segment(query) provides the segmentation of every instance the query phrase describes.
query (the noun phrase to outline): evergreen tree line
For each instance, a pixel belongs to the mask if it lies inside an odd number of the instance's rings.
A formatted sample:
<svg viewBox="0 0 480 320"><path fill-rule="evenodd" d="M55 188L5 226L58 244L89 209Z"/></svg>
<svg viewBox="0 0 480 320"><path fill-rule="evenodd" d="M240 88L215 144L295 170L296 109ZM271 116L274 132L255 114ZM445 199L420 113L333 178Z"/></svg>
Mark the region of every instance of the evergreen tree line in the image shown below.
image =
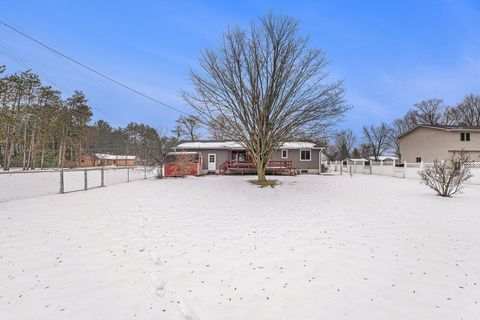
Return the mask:
<svg viewBox="0 0 480 320"><path fill-rule="evenodd" d="M167 137L158 130L142 123L131 123L123 128L113 128L107 121L101 120L92 123L93 112L84 94L80 91L76 91L66 99L62 98L61 92L48 85L44 85L38 75L29 70L17 73L7 74L5 68L0 66L0 162L4 170L8 170L13 167L20 167L24 170L38 168L71 167L79 165L81 156L85 154L102 153L121 155L136 155L139 163L151 165L163 161L165 155L177 142L177 138Z"/></svg>

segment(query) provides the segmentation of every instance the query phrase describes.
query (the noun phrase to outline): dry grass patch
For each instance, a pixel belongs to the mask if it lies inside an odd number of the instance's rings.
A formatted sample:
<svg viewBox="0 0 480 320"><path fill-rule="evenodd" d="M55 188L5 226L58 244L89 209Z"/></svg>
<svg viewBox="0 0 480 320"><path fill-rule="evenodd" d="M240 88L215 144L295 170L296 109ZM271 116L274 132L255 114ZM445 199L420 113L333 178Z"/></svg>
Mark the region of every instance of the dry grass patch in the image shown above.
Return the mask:
<svg viewBox="0 0 480 320"><path fill-rule="evenodd" d="M248 182L254 185L261 186L259 187L264 188L269 186L269 187L273 188L279 184L278 181L279 180L267 180L261 181L257 179L252 179L254 180L248 180Z"/></svg>

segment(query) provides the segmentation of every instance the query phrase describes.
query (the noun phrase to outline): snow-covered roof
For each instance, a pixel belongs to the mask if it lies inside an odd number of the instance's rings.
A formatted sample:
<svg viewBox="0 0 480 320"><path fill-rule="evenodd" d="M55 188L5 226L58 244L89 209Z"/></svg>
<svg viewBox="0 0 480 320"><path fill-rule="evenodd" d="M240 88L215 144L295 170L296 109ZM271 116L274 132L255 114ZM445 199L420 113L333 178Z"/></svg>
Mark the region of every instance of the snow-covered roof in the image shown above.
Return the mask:
<svg viewBox="0 0 480 320"><path fill-rule="evenodd" d="M106 154L96 153L95 156L96 157L99 159L104 160L135 160L136 158L136 156L128 155L116 155Z"/></svg>
<svg viewBox="0 0 480 320"><path fill-rule="evenodd" d="M390 156L379 156L378 159L379 161L392 160L398 160L398 157ZM375 157L371 156L370 155L370 160L375 160Z"/></svg>
<svg viewBox="0 0 480 320"><path fill-rule="evenodd" d="M368 161L367 159L363 158L349 158L348 160L356 162Z"/></svg>
<svg viewBox="0 0 480 320"><path fill-rule="evenodd" d="M243 149L244 147L240 144L236 142L232 141L194 141L192 142L184 142L179 144L175 149ZM284 142L280 148L281 149L319 149L314 143L308 142Z"/></svg>
<svg viewBox="0 0 480 320"><path fill-rule="evenodd" d="M281 147L281 149L310 149L317 148L317 147L314 143L308 142L285 142Z"/></svg>
<svg viewBox="0 0 480 320"><path fill-rule="evenodd" d="M188 154L194 155L199 154L199 152L191 151L182 151L180 152L168 152L167 155L173 155Z"/></svg>
<svg viewBox="0 0 480 320"><path fill-rule="evenodd" d="M243 148L240 144L233 141L194 141L192 142L187 142L181 143L175 148L180 149L228 149Z"/></svg>

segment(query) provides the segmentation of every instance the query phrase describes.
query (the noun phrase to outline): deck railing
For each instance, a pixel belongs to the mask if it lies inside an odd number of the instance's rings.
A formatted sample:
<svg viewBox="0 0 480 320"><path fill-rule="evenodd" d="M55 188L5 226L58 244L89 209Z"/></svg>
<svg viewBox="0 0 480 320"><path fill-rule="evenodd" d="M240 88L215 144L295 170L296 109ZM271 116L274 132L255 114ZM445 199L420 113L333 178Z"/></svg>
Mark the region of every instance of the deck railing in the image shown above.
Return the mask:
<svg viewBox="0 0 480 320"><path fill-rule="evenodd" d="M242 174L246 171L253 172L257 170L256 164L252 161L230 160L226 160L220 167L220 174L226 174L232 171L238 171L242 172ZM274 173L277 172L287 171L291 175L293 167L292 161L280 160L272 160L267 163L266 170L271 171Z"/></svg>

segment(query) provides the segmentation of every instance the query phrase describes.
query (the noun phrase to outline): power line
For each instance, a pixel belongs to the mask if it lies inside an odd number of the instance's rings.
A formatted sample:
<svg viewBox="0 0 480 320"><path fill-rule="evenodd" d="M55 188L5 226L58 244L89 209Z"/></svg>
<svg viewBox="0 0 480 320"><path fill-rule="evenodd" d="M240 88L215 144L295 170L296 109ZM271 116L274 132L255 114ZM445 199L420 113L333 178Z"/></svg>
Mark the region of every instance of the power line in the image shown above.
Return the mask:
<svg viewBox="0 0 480 320"><path fill-rule="evenodd" d="M40 41L16 28L0 20L0 24L10 29L28 39L49 50L69 61L70 61L94 73L99 76L120 86L126 89L152 101L163 106L171 109L185 115L189 115L189 114L179 109L162 102L157 99L150 96L135 89L116 80L111 77L92 68L70 57Z"/></svg>
<svg viewBox="0 0 480 320"><path fill-rule="evenodd" d="M41 74L43 78L50 82L55 86L59 87L71 95L76 91L72 89L55 80L50 76L44 72L38 67L30 62L29 62L22 58L6 47L0 44L0 54L15 60L27 68L32 69ZM109 118L110 122L113 118L118 125L122 124L120 120L104 110L97 105L89 101L89 105L91 106L94 111L97 111ZM79 113L74 111L73 109L69 111L78 115L82 115Z"/></svg>

